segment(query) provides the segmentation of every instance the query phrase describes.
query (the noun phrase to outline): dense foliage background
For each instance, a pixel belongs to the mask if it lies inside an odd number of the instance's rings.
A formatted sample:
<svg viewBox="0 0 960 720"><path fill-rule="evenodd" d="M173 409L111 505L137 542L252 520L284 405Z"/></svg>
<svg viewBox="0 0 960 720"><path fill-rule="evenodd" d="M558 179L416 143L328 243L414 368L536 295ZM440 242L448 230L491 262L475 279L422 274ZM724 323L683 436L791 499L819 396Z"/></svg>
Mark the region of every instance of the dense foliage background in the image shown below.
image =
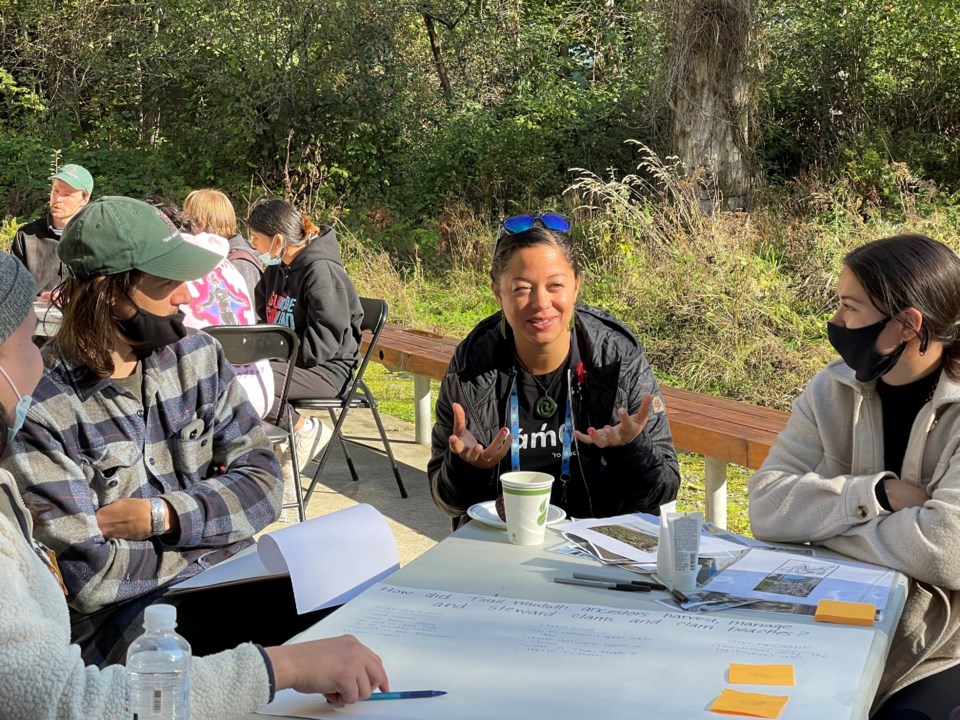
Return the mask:
<svg viewBox="0 0 960 720"><path fill-rule="evenodd" d="M175 197L195 186L213 184L230 189L242 200L260 192L293 191L327 205L381 203L406 219L434 218L453 201L493 216L516 204L558 196L571 181L571 167L621 174L634 170L637 154L624 140L638 140L661 155L669 154L669 103L664 91L673 42L685 41L669 28L676 0L570 0L543 3L520 0L270 0L128 0L114 4L78 0L2 0L0 31L0 203L7 214L29 216L43 200L50 165L72 159L92 166L103 192L142 193L159 189ZM960 6L948 0L821 0L756 0L748 4L755 93L750 139L755 177L778 185L809 173L829 179L848 178L867 202L897 205L900 186L930 181L951 192L960 179L957 145L960 114ZM697 0L705 14L745 0Z"/></svg>
<svg viewBox="0 0 960 720"><path fill-rule="evenodd" d="M922 230L955 245L960 166L960 4L947 0L563 0L554 3L525 0L126 0L122 2L0 0L0 207L6 217L4 233L43 210L52 168L76 161L94 171L97 194L164 194L179 202L191 188L213 185L228 191L242 217L250 201L264 194L284 195L340 231L347 260L362 290L389 298L395 319L460 334L494 306L484 275L496 218L521 209L554 208L573 213L587 277L583 297L622 316L643 338L660 377L680 385L784 407L829 354L822 337L841 257L851 245L905 228ZM747 213L702 213L705 168L688 169L671 158L672 100L668 89L695 33L675 25L678 16L721 27L734 5L750 23L731 27L746 36L725 40L746 49L743 77L753 195Z"/></svg>
<svg viewBox="0 0 960 720"><path fill-rule="evenodd" d="M51 171L64 162L79 162L94 172L97 195L162 193L178 202L194 187L216 186L231 195L239 215L260 195L283 195L338 230L349 270L363 293L388 298L394 320L458 335L495 308L485 275L496 219L519 210L556 209L572 213L584 263L583 299L611 310L637 331L661 380L681 386L784 408L832 354L823 327L834 305L833 286L844 252L863 241L904 230L924 231L960 250L960 3L949 0L333 0L0 0L0 247L7 243L18 224L44 211ZM730 82L752 187L746 212L705 212L704 193L712 193L711 167L688 168L674 159L678 82L690 81L691 56L716 40L737 49ZM389 413L410 414L409 388L380 394ZM685 466L685 493L697 497L696 470ZM687 82L685 101L697 96L696 82Z"/></svg>

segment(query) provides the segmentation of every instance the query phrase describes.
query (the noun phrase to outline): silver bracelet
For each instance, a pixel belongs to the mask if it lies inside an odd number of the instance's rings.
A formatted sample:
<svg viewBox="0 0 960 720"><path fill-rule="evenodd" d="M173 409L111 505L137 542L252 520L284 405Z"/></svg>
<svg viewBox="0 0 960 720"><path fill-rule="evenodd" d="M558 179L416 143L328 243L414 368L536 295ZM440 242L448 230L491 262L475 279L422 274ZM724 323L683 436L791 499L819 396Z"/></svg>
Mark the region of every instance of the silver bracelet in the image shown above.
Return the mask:
<svg viewBox="0 0 960 720"><path fill-rule="evenodd" d="M152 535L157 536L164 535L166 528L166 524L167 510L166 503L160 498L151 498L150 502L152 529Z"/></svg>

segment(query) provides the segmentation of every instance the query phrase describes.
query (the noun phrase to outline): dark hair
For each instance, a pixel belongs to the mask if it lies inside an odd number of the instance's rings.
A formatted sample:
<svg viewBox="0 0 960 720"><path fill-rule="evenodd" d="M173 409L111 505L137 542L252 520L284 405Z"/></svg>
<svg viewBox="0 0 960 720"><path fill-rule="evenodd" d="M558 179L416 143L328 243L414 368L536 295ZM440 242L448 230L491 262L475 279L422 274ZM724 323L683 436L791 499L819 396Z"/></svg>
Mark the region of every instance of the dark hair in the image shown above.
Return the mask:
<svg viewBox="0 0 960 720"><path fill-rule="evenodd" d="M877 240L857 248L846 255L843 263L856 277L878 310L892 317L909 307L917 308L923 319L920 334L920 350L925 351L931 339L943 343L942 367L953 380L960 380L960 258L946 245L920 234L902 234Z"/></svg>
<svg viewBox="0 0 960 720"><path fill-rule="evenodd" d="M114 301L118 298L129 297L145 275L141 270L131 270L126 272L83 280L67 278L53 297L53 303L63 314L60 329L52 339L54 349L83 364L99 378L109 377L115 369L111 355L116 340L118 319L113 312Z"/></svg>
<svg viewBox="0 0 960 720"><path fill-rule="evenodd" d="M251 209L247 219L248 228L270 237L280 234L286 244L293 245L303 244L318 234L320 230L310 219L307 215L303 215L291 204L285 201L277 199L267 199L256 202Z"/></svg>
<svg viewBox="0 0 960 720"><path fill-rule="evenodd" d="M155 194L143 196L142 200L164 214L179 231L196 234L196 225L178 208L174 202L161 195Z"/></svg>
<svg viewBox="0 0 960 720"><path fill-rule="evenodd" d="M530 247L548 245L558 248L572 267L577 278L580 274L578 256L569 234L552 231L535 225L531 229L515 234L504 234L496 243L491 264L490 275L492 282L497 283L513 255L519 250Z"/></svg>

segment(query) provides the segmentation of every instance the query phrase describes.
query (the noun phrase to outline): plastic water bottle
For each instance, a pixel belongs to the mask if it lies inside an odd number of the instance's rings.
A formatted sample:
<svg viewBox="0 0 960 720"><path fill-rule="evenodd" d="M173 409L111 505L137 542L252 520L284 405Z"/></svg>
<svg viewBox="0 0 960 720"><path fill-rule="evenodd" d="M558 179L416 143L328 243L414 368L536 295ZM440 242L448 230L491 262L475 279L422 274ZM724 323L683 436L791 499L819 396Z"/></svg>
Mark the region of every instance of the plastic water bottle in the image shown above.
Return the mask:
<svg viewBox="0 0 960 720"><path fill-rule="evenodd" d="M134 720L187 720L189 716L189 673L191 650L186 640L175 632L176 622L176 608L170 605L156 604L147 607L144 614L145 631L130 647L127 654L127 705L130 717Z"/></svg>

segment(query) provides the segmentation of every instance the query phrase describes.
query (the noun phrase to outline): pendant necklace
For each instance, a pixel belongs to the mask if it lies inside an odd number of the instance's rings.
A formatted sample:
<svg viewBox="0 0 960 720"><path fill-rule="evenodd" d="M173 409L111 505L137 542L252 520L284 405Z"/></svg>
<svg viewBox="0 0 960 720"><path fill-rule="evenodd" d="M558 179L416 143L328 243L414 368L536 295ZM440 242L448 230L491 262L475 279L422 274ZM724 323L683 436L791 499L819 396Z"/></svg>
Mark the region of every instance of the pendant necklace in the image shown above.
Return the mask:
<svg viewBox="0 0 960 720"><path fill-rule="evenodd" d="M558 405L552 394L554 387L559 379L563 376L564 366L562 366L556 370L553 377L548 386L545 387L533 373L517 358L521 366L530 376L542 394L540 398L535 402L533 410L536 416L542 419L550 419L555 415L558 409Z"/></svg>

